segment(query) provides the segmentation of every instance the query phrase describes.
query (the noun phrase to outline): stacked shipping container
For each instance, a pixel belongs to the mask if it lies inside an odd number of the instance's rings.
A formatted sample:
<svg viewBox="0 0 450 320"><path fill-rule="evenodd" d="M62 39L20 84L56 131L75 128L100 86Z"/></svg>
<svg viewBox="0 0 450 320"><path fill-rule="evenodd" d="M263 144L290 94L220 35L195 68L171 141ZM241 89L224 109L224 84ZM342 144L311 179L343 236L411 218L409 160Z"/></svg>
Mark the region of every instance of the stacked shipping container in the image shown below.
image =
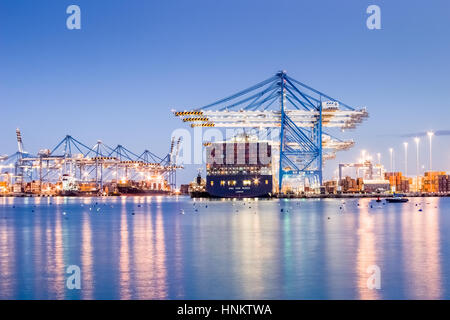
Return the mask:
<svg viewBox="0 0 450 320"><path fill-rule="evenodd" d="M424 178L423 181L423 191L426 192L434 193L439 192L440 188L439 177L442 176L446 176L446 172L425 172Z"/></svg>
<svg viewBox="0 0 450 320"><path fill-rule="evenodd" d="M342 187L342 192L347 193L352 193L361 192L363 188L363 179L361 178L353 179L347 176L345 178L341 180L339 185Z"/></svg>
<svg viewBox="0 0 450 320"><path fill-rule="evenodd" d="M438 192L445 193L450 192L450 175L439 175L438 178Z"/></svg>
<svg viewBox="0 0 450 320"><path fill-rule="evenodd" d="M395 188L396 193L397 192L409 192L410 190L411 179L408 178L403 176L401 172L388 172L386 173L385 174L385 179L389 181L391 188Z"/></svg>

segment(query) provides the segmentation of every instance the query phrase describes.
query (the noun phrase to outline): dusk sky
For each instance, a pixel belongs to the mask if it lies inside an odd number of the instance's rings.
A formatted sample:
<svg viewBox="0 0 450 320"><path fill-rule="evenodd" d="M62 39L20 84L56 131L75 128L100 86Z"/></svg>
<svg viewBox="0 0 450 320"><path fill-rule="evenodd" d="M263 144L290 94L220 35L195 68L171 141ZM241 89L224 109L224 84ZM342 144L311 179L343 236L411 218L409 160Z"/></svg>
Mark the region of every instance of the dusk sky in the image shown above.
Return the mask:
<svg viewBox="0 0 450 320"><path fill-rule="evenodd" d="M354 107L367 107L370 118L355 130L341 134L341 138L353 138L357 144L349 151L338 153L337 159L326 163L326 177L330 177L338 162L354 161L363 148L373 154L381 151L383 163L389 168L389 147L396 148L396 168L404 170L403 141L409 141L409 172L415 173L415 147L412 138L401 136L429 130L450 130L450 25L449 20L450 4L449 0L409 1L346 0L292 1L193 0L187 1L101 0L0 0L0 154L13 154L16 150L15 130L18 126L22 131L25 149L32 154L43 148L53 148L67 133L91 146L99 139L111 146L121 144L138 153L148 149L162 157L168 152L171 133L178 128L189 128L171 114L171 109L183 110L210 103L268 78L280 70L286 70L289 75ZM450 135L433 137L433 169L450 170ZM366 26L366 8L372 4L380 5L382 30L369 30ZM81 30L68 30L66 26L66 9L71 3L81 7ZM428 168L428 144L423 136L421 144L421 164ZM180 182L189 182L195 174L196 165L179 174Z"/></svg>

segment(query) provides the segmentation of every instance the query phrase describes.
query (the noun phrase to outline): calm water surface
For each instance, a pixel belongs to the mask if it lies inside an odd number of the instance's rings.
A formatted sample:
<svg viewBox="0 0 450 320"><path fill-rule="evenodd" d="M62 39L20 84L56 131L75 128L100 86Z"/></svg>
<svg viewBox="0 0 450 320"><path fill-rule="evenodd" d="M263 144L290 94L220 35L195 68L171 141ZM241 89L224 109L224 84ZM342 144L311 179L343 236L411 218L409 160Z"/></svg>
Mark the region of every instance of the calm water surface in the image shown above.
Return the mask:
<svg viewBox="0 0 450 320"><path fill-rule="evenodd" d="M378 204L373 199L347 200L332 199L312 200L193 201L186 197L117 197L113 198L0 198L0 299L387 299L450 299L450 198L416 198L405 204ZM66 289L66 270L69 265L78 265L81 269L81 290ZM377 264L381 271L381 290L367 289L367 267Z"/></svg>

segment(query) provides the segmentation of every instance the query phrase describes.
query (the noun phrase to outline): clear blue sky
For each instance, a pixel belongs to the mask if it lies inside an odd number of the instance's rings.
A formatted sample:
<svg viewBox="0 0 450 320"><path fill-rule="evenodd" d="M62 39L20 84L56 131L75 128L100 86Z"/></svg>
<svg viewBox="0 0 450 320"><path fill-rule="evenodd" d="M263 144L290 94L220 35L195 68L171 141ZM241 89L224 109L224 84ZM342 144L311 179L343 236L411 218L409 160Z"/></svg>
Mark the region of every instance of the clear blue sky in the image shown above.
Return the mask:
<svg viewBox="0 0 450 320"><path fill-rule="evenodd" d="M89 145L100 139L110 145L123 144L138 153L146 148L160 155L167 154L171 132L182 125L169 110L206 104L267 78L282 68L293 77L354 106L367 106L371 118L355 131L342 137L353 137L357 143L351 151L339 153L337 161L327 163L326 172L330 173L338 161L351 161L363 148L373 153L382 152L384 161L388 159L388 147L400 150L405 139L399 135L423 131L450 129L450 22L449 18L450 4L449 0L409 1L345 0L291 1L193 0L187 1L101 0L0 0L0 154L10 154L16 151L15 128L21 127L26 149L32 153L41 148L51 148L68 133ZM435 137L434 168L450 170L449 136ZM366 8L371 4L380 5L382 13L382 30L371 31L366 28ZM80 5L82 12L82 30L66 29L66 7L71 4ZM413 144L410 140L410 172L415 168ZM183 182L190 180L194 172L193 168L180 175ZM427 165L426 146L423 142L422 163ZM403 165L403 155L398 152L397 165Z"/></svg>

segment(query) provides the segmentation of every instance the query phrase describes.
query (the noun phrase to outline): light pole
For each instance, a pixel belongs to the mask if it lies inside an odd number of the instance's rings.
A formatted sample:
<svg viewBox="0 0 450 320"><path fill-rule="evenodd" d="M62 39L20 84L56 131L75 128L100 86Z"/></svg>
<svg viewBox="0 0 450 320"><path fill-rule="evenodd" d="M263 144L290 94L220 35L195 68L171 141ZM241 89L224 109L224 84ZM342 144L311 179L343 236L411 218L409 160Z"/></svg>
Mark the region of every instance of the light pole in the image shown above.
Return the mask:
<svg viewBox="0 0 450 320"><path fill-rule="evenodd" d="M420 140L417 136L414 140L416 144L416 190L418 193L419 189L419 146Z"/></svg>
<svg viewBox="0 0 450 320"><path fill-rule="evenodd" d="M429 167L430 173L432 170L432 138L434 134L435 133L431 131L430 130L427 134L429 138Z"/></svg>
<svg viewBox="0 0 450 320"><path fill-rule="evenodd" d="M390 171L393 173L394 172L393 167L393 148L391 148L389 149L390 155Z"/></svg>
<svg viewBox="0 0 450 320"><path fill-rule="evenodd" d="M407 159L407 155L408 143L406 142L404 142L405 154L405 177L407 177L408 164Z"/></svg>

